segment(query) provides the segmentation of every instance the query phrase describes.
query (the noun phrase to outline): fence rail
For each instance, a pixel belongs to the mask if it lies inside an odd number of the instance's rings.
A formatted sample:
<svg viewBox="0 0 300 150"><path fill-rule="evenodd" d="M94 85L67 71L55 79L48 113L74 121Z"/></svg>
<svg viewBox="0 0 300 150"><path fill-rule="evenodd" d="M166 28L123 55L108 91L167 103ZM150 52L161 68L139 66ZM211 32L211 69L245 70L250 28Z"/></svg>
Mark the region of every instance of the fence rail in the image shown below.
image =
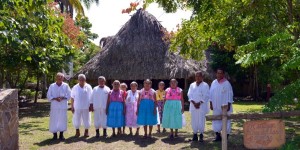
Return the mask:
<svg viewBox="0 0 300 150"><path fill-rule="evenodd" d="M283 111L279 112L261 113L253 113L249 114L245 113L237 114L232 114L227 116L227 119L254 119L271 118L281 118L295 116L300 116L300 110L296 110L292 111L286 112ZM206 118L207 121L218 120L222 120L222 115L207 115Z"/></svg>

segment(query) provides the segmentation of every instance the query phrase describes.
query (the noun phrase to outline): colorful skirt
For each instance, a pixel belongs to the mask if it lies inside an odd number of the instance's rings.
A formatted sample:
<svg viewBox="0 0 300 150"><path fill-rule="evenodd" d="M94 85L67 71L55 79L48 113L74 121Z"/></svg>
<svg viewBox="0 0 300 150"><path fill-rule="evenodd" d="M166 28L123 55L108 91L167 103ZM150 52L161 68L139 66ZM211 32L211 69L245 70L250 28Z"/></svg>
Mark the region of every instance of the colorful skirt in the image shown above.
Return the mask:
<svg viewBox="0 0 300 150"><path fill-rule="evenodd" d="M162 124L163 128L177 129L181 129L182 127L182 114L181 112L182 108L181 101L179 100L167 100L164 106L163 116L162 120Z"/></svg>
<svg viewBox="0 0 300 150"><path fill-rule="evenodd" d="M155 104L153 100L147 99L142 99L140 103L139 109L138 111L137 124L142 125L156 125L158 122L157 115L158 114L153 112L158 110L155 108Z"/></svg>
<svg viewBox="0 0 300 150"><path fill-rule="evenodd" d="M107 126L109 127L116 128L123 127L125 122L124 112L123 103L121 102L111 102L109 105L107 119Z"/></svg>
<svg viewBox="0 0 300 150"><path fill-rule="evenodd" d="M137 108L137 102L132 103L130 102L128 103L126 103L126 126L129 127L134 127L134 128L138 127L137 122L137 114L136 116Z"/></svg>
<svg viewBox="0 0 300 150"><path fill-rule="evenodd" d="M163 115L164 101L157 101L158 112L158 116L161 124L163 116Z"/></svg>

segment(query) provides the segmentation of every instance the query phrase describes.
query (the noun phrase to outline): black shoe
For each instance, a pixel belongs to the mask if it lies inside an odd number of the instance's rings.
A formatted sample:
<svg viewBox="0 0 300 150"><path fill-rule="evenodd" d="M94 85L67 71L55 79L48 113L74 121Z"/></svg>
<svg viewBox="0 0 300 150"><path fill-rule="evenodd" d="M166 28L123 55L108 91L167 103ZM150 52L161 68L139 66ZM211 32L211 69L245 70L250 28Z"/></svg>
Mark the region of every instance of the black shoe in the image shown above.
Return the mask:
<svg viewBox="0 0 300 150"><path fill-rule="evenodd" d="M57 133L53 133L53 137L52 140L57 140Z"/></svg>
<svg viewBox="0 0 300 150"><path fill-rule="evenodd" d="M204 142L203 138L203 134L201 132L200 136L200 140L199 140L201 143Z"/></svg>
<svg viewBox="0 0 300 150"><path fill-rule="evenodd" d="M107 135L107 130L105 129L103 129L103 137L105 137L106 139Z"/></svg>
<svg viewBox="0 0 300 150"><path fill-rule="evenodd" d="M216 137L214 141L215 142L223 141L222 140L220 133L216 132Z"/></svg>
<svg viewBox="0 0 300 150"><path fill-rule="evenodd" d="M99 129L96 129L96 136L94 137L99 138L100 136Z"/></svg>
<svg viewBox="0 0 300 150"><path fill-rule="evenodd" d="M229 138L229 134L227 134L227 141Z"/></svg>
<svg viewBox="0 0 300 150"><path fill-rule="evenodd" d="M64 132L60 132L59 139L61 140L65 140L63 133Z"/></svg>
<svg viewBox="0 0 300 150"><path fill-rule="evenodd" d="M198 141L198 137L196 133L195 135L194 133L192 141Z"/></svg>

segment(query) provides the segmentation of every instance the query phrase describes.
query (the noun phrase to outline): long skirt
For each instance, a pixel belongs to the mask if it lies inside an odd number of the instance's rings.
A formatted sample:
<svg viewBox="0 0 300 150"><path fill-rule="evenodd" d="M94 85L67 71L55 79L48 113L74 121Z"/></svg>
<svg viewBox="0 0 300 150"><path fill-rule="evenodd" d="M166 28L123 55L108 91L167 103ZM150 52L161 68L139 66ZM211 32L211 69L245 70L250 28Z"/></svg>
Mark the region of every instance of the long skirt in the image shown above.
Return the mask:
<svg viewBox="0 0 300 150"><path fill-rule="evenodd" d="M107 119L107 125L108 127L117 128L123 127L125 124L124 110L123 103L121 102L111 102L109 105Z"/></svg>
<svg viewBox="0 0 300 150"><path fill-rule="evenodd" d="M155 108L155 104L153 100L147 99L142 99L140 103L139 109L138 112L137 124L142 125L156 125L158 123L157 116L157 111L156 113L154 112L158 110Z"/></svg>
<svg viewBox="0 0 300 150"><path fill-rule="evenodd" d="M106 113L105 108L98 108L94 109L94 125L96 129L102 128L106 129L107 127L107 117Z"/></svg>
<svg viewBox="0 0 300 150"><path fill-rule="evenodd" d="M221 132L222 128L222 120L215 120L213 121L212 122L212 128L214 132ZM222 115L222 109L214 109L213 111L213 115ZM227 120L227 133L229 134L231 131L231 120L229 120L231 119ZM232 114L230 113L232 112L227 112L228 115Z"/></svg>
<svg viewBox="0 0 300 150"><path fill-rule="evenodd" d="M52 133L63 132L67 130L67 122L68 124L67 115L67 109L51 109L50 112L49 130Z"/></svg>
<svg viewBox="0 0 300 150"><path fill-rule="evenodd" d="M158 115L160 123L162 122L163 115L164 101L157 101L158 113Z"/></svg>
<svg viewBox="0 0 300 150"><path fill-rule="evenodd" d="M137 128L138 127L137 122L137 114L136 116L137 108L137 102L129 102L127 103L126 104L126 126L129 127Z"/></svg>
<svg viewBox="0 0 300 150"><path fill-rule="evenodd" d="M181 112L182 108L181 101L179 100L167 100L164 106L163 116L162 120L162 124L163 128L177 129L181 129L182 127L182 114Z"/></svg>

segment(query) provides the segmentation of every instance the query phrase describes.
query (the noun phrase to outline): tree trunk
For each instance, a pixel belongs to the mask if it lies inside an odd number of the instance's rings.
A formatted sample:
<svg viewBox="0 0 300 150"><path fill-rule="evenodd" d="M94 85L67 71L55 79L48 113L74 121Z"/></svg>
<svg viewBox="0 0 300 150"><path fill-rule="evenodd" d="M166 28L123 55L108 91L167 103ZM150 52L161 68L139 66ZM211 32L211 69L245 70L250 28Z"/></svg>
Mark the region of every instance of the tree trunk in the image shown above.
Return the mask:
<svg viewBox="0 0 300 150"><path fill-rule="evenodd" d="M43 76L42 92L42 98L46 98L47 94L47 76L45 73Z"/></svg>
<svg viewBox="0 0 300 150"><path fill-rule="evenodd" d="M39 86L40 78L39 80L39 75L37 72L37 79L36 92L35 90L36 94L35 92L35 98L34 103L37 103L38 95L39 90Z"/></svg>
<svg viewBox="0 0 300 150"><path fill-rule="evenodd" d="M0 77L0 89L3 89L4 81L5 79L4 70L1 70Z"/></svg>
<svg viewBox="0 0 300 150"><path fill-rule="evenodd" d="M256 64L254 67L254 91L255 97L253 98L257 101L259 98L259 93L258 78L258 72Z"/></svg>
<svg viewBox="0 0 300 150"><path fill-rule="evenodd" d="M29 77L29 72L28 70L24 80L20 85L19 89L18 96L20 96L25 87L25 85Z"/></svg>

